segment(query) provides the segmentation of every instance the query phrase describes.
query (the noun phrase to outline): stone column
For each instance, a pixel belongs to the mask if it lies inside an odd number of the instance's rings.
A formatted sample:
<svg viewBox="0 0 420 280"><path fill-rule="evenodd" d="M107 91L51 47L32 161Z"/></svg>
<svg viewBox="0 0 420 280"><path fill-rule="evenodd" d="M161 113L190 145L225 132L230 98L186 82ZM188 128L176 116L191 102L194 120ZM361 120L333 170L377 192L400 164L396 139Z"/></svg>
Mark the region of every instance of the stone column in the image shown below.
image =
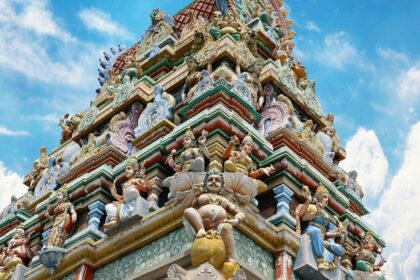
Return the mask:
<svg viewBox="0 0 420 280"><path fill-rule="evenodd" d="M89 218L89 223L88 221L89 227L99 230L100 221L102 217L105 213L105 205L103 202L99 201L95 201L95 202L91 204L88 206L89 210L88 214Z"/></svg>
<svg viewBox="0 0 420 280"><path fill-rule="evenodd" d="M147 201L149 202L150 206L153 210L155 210L159 208L158 205L160 193L162 192L161 188L158 186L161 185L162 179L158 178L160 177L155 177L148 182L150 182L152 187L148 193Z"/></svg>
<svg viewBox="0 0 420 280"><path fill-rule="evenodd" d="M290 215L290 206L289 206L293 193L287 185L281 184L273 189L277 203L277 209L276 214L268 219L271 223L279 227L281 224L285 224L295 229L296 223L295 218Z"/></svg>
<svg viewBox="0 0 420 280"><path fill-rule="evenodd" d="M276 280L291 280L293 271L292 266L293 264L291 255L285 251L282 251L276 255L276 261L275 265L276 269Z"/></svg>

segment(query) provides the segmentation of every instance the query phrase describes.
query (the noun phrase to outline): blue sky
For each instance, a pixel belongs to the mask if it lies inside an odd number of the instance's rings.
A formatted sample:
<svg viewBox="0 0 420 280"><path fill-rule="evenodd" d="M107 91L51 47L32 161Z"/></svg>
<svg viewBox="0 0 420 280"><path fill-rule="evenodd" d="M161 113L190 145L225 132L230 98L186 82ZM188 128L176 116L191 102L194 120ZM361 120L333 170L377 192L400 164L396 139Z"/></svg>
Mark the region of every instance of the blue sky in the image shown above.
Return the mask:
<svg viewBox="0 0 420 280"><path fill-rule="evenodd" d="M420 1L355 0L351 1L285 0L297 34L295 38L295 55L307 67L310 79L316 80L316 92L325 112L335 113L335 124L343 146L347 150L348 158L342 165L346 170L355 169L359 172L359 182L363 185L366 195L365 201L373 213L366 218L387 238L389 260L387 267L388 275L397 279L409 279L420 272L420 228L415 215L408 215L420 198L416 184L420 181L418 169L420 165L420 37ZM59 118L66 113L76 113L86 109L95 95L99 53L108 48L121 43L130 46L137 41L150 23L149 14L153 7L158 7L172 15L191 1L160 0L122 1L0 0L0 141L0 181L4 191L0 200L0 209L8 201L10 192L20 192L24 189L16 183L28 172L42 145L46 146L49 151L58 145L61 131L58 125ZM387 229L394 229L394 224L384 221L391 219L398 220L398 237ZM401 209L397 203L404 202L407 208Z"/></svg>

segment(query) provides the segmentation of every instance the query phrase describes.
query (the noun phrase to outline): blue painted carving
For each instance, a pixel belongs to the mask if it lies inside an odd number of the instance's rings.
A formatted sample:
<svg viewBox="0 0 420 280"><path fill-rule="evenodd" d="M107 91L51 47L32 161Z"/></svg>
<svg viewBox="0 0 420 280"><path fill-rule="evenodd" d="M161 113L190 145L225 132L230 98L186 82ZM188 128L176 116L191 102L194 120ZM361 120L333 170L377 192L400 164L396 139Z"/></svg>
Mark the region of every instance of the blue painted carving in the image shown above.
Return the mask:
<svg viewBox="0 0 420 280"><path fill-rule="evenodd" d="M88 206L89 210L88 214L89 218L89 223L88 221L89 227L92 227L96 229L99 229L100 220L105 213L105 205L103 202L99 201L95 201L95 202L91 204Z"/></svg>
<svg viewBox="0 0 420 280"><path fill-rule="evenodd" d="M277 202L277 211L275 215L269 218L269 221L273 224L277 226L283 223L285 223L290 226L294 228L296 226L296 222L295 218L290 215L290 204L292 197L293 193L287 185L283 184L279 186L274 188L273 190L275 194L275 198Z"/></svg>

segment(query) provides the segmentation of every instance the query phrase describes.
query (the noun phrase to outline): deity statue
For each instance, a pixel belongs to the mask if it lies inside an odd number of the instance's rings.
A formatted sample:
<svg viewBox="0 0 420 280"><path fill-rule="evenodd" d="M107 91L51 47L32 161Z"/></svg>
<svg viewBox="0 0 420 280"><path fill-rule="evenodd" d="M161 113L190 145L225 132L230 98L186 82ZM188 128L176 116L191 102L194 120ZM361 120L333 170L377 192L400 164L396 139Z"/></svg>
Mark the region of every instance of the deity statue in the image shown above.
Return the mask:
<svg viewBox="0 0 420 280"><path fill-rule="evenodd" d="M32 170L30 172L28 176L29 182L29 192L33 193L38 183L42 177L47 171L48 165L48 155L45 147L42 147L41 150L39 158L34 161Z"/></svg>
<svg viewBox="0 0 420 280"><path fill-rule="evenodd" d="M323 144L318 141L316 137L314 132L312 130L313 123L311 119L308 119L304 124L304 126L302 130L298 135L298 137L304 141L313 149L322 155L324 154L324 149Z"/></svg>
<svg viewBox="0 0 420 280"><path fill-rule="evenodd" d="M269 38L274 42L275 42L280 39L285 35L283 32L281 27L276 20L276 19L273 14L273 8L271 4L267 4L264 6L264 10L260 13L259 17Z"/></svg>
<svg viewBox="0 0 420 280"><path fill-rule="evenodd" d="M153 9L153 10L150 16L152 24L148 29L146 33L138 45L137 50L137 57L139 57L146 51L154 46L156 46L165 38L170 35L177 39L177 36L173 28L173 24L168 16L158 9Z"/></svg>
<svg viewBox="0 0 420 280"><path fill-rule="evenodd" d="M296 209L296 218L298 222L297 230L300 231L300 222L302 222L302 234L308 234L310 238L313 253L317 262L318 269L323 269L330 270L336 268L336 259L344 255L344 250L342 246L334 241L335 238L341 238L344 233L344 228L336 216L335 218L338 222L338 227L336 228L329 220L328 214L325 209L327 207L329 198L329 192L323 185L319 185L315 193L315 204L311 203L312 198L308 187L304 186L303 191L306 200L304 204L300 204Z"/></svg>
<svg viewBox="0 0 420 280"><path fill-rule="evenodd" d="M237 225L245 218L244 214L236 206L223 196L224 185L223 180L223 175L217 170L212 170L205 175L204 183L194 185L190 193L183 202L184 207L187 208L184 212L184 218L186 222L186 226L195 232L195 241L193 242L191 256L192 254L193 266L197 266L203 263L208 262L217 268L222 267L226 262L236 264L234 257L234 249L233 226ZM217 245L219 239L223 239L224 250ZM228 219L228 213L233 215L233 219Z"/></svg>
<svg viewBox="0 0 420 280"><path fill-rule="evenodd" d="M205 158L209 159L210 155L208 150L206 146L207 135L207 131L203 130L201 135L198 140L198 147L194 145L195 139L193 130L189 126L184 134L183 141L184 150L180 156L180 160L179 164L176 164L172 156L176 153L176 149L172 150L167 160L168 165L177 173L192 172L200 172L204 171L205 167Z"/></svg>
<svg viewBox="0 0 420 280"><path fill-rule="evenodd" d="M384 280L385 278L381 272L381 268L386 261L382 258L379 263L375 265L376 259L376 253L381 253L381 249L377 249L374 238L371 232L367 232L364 237L362 243L359 247L354 249L351 254L354 258L356 262L355 269L359 271L366 272L372 274L377 275L380 280Z"/></svg>
<svg viewBox="0 0 420 280"><path fill-rule="evenodd" d="M125 76L127 76L131 79L129 80L132 81L138 79L142 74L142 70L134 55L127 55L124 60L125 60L125 69L122 71L121 76L124 79Z"/></svg>
<svg viewBox="0 0 420 280"><path fill-rule="evenodd" d="M243 25L240 22L236 17L234 12L232 10L228 10L225 14L222 21L220 22L219 26L221 34L221 35L230 34L235 40L239 41L240 39L240 33Z"/></svg>
<svg viewBox="0 0 420 280"><path fill-rule="evenodd" d="M208 22L201 17L197 17L197 14L195 10L191 9L187 10L187 15L189 19L188 23L184 26L182 30L180 35L180 39L186 38L190 36L191 34L195 34L199 33L204 35L203 30L205 31L207 27ZM203 42L204 44L206 38L203 38Z"/></svg>
<svg viewBox="0 0 420 280"><path fill-rule="evenodd" d="M77 128L82 118L81 114L77 114L71 118L70 119L69 114L65 114L63 118L60 119L59 125L62 129L61 139L60 140L60 144L62 144L71 139L73 133Z"/></svg>
<svg viewBox="0 0 420 280"><path fill-rule="evenodd" d="M254 19L259 18L262 12L262 8L258 0L252 0L248 1L244 1L246 2L246 5L252 19Z"/></svg>
<svg viewBox="0 0 420 280"><path fill-rule="evenodd" d="M307 87L309 82L307 78L307 74L305 68L302 64L300 60L295 61L294 57L292 56L292 52L294 48L294 42L290 39L286 39L281 45L277 45L273 52L273 56L280 61L281 65L286 65L286 64L290 65L296 84L302 91Z"/></svg>
<svg viewBox="0 0 420 280"><path fill-rule="evenodd" d="M238 138L235 134L231 139L224 153L225 162L224 163L224 172L234 172L241 173L254 179L258 186L258 191L260 192L266 189L267 187L264 183L256 179L264 175L268 176L276 170L272 165L268 167L257 169L259 170L254 170L253 162L250 156L254 147L254 142L250 136L245 136L243 140L239 151L232 150L234 146L240 143Z"/></svg>
<svg viewBox="0 0 420 280"><path fill-rule="evenodd" d="M223 19L222 13L219 11L215 11L213 14L209 27L209 32L214 41L217 41L221 36L222 35L219 27Z"/></svg>
<svg viewBox="0 0 420 280"><path fill-rule="evenodd" d="M45 217L53 222L53 224L46 243L45 246L46 249L58 247L59 248L64 248L64 244L69 235L72 231L75 225L77 218L77 214L73 205L68 199L67 185L63 185L56 193L57 202L53 205L49 205L46 212Z"/></svg>
<svg viewBox="0 0 420 280"><path fill-rule="evenodd" d="M0 254L0 280L10 279L17 265L21 264L27 266L31 260L33 256L33 254L29 246L29 242L31 237L31 233L27 238L23 226L19 225L15 230L13 237L9 240L7 244L7 248L3 248Z"/></svg>
<svg viewBox="0 0 420 280"><path fill-rule="evenodd" d="M141 216L146 215L149 211L149 203L141 196L141 192L148 192L151 188L145 176L145 167L143 163L140 166L140 171L136 157L131 157L126 164L125 173L126 182L122 186L122 195L118 194L116 188L116 179L110 190L112 195L117 201L107 204L105 208L107 216L106 221L103 227L107 230L119 224L125 220L137 214Z"/></svg>
<svg viewBox="0 0 420 280"><path fill-rule="evenodd" d="M80 150L77 155L75 163L76 164L81 162L96 154L98 151L98 146L96 142L96 136L93 134L95 133L89 133L87 141L84 145L83 143L82 146Z"/></svg>
<svg viewBox="0 0 420 280"><path fill-rule="evenodd" d="M336 153L339 152L341 146L340 144L340 140L337 134L336 135L336 130L333 126L334 122L334 117L333 113L329 113L326 118L326 120L328 124L326 128L324 128L324 129L332 141L332 152Z"/></svg>
<svg viewBox="0 0 420 280"><path fill-rule="evenodd" d="M264 103L264 94L261 83L259 79L263 66L263 61L259 58L252 62L248 67L247 71L242 73L240 66L243 62L240 56L236 58L236 65L235 70L238 76L237 80L246 83L247 88L243 94L246 98L246 99L251 98L252 104L256 107L257 111L261 110ZM247 95L246 90L250 91ZM246 96L250 94L252 96Z"/></svg>
<svg viewBox="0 0 420 280"><path fill-rule="evenodd" d="M162 87L158 83L154 88L154 101L148 103L145 109L141 113L138 118L135 129L134 129L136 138L141 135L150 129L162 120L167 119L172 119L173 115L173 109L176 103L175 98L170 94L164 91Z"/></svg>
<svg viewBox="0 0 420 280"><path fill-rule="evenodd" d="M186 58L186 60L188 68L188 74L186 79L184 85L182 93L182 100L185 102L194 96L194 93L197 87L197 86L202 79L203 78L203 74L206 75L210 75L212 72L212 63L210 60L207 67L207 73L203 73L206 71L199 71L199 65L197 61L194 57L190 56Z"/></svg>

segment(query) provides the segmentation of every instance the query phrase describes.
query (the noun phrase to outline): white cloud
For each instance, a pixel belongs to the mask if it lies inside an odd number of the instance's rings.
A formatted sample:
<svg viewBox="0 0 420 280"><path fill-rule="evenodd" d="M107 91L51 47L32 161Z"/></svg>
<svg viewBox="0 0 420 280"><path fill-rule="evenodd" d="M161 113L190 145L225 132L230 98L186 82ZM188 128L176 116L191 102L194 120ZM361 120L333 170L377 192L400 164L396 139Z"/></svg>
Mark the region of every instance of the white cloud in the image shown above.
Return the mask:
<svg viewBox="0 0 420 280"><path fill-rule="evenodd" d="M50 84L65 85L77 88L90 89L94 92L97 63L95 57L99 56L97 48L92 44L80 42L60 26L49 9L47 1L28 1L14 2L8 0L2 1L0 15L0 67L38 81Z"/></svg>
<svg viewBox="0 0 420 280"><path fill-rule="evenodd" d="M23 179L16 173L7 169L2 161L0 161L0 184L1 188L0 203L0 213L8 204L9 206L11 196L14 195L17 197L24 195L28 188L22 184Z"/></svg>
<svg viewBox="0 0 420 280"><path fill-rule="evenodd" d="M397 89L397 93L399 97L409 99L413 101L420 97L420 67L413 66L408 69L401 74L398 80Z"/></svg>
<svg viewBox="0 0 420 280"><path fill-rule="evenodd" d="M60 117L56 114L48 114L44 115L23 115L19 117L23 120L31 120L38 121L43 123L47 123L58 124L60 119Z"/></svg>
<svg viewBox="0 0 420 280"><path fill-rule="evenodd" d="M79 17L85 26L90 30L92 30L126 39L133 39L134 35L130 33L127 29L121 26L116 22L112 19L110 15L104 12L94 8L88 8L80 11L78 14Z"/></svg>
<svg viewBox="0 0 420 280"><path fill-rule="evenodd" d="M31 134L27 131L23 130L11 130L5 127L0 125L0 136L28 136Z"/></svg>
<svg viewBox="0 0 420 280"><path fill-rule="evenodd" d="M338 32L326 34L322 44L312 44L314 43L305 44L305 46L302 50L306 56L314 60L318 63L322 65L340 70L346 70L349 66L360 70L371 72L375 71L375 68L373 64L367 62L364 56L364 52L356 48L351 41L350 37L345 31L340 31Z"/></svg>
<svg viewBox="0 0 420 280"><path fill-rule="evenodd" d="M311 21L306 21L304 27L308 30L309 30L317 32L321 32L320 28L318 26L315 22Z"/></svg>
<svg viewBox="0 0 420 280"><path fill-rule="evenodd" d="M363 128L359 128L355 135L346 143L347 158L339 164L345 171L356 170L358 173L358 181L362 186L364 190L366 200L371 201L377 197L380 192L384 189L387 175L388 173L388 163L380 143L374 131L372 130L367 130Z"/></svg>
<svg viewBox="0 0 420 280"><path fill-rule="evenodd" d="M409 61L409 59L407 55L405 53L399 52L389 48L379 47L377 50L377 52L382 59L389 61L402 62L404 63Z"/></svg>
<svg viewBox="0 0 420 280"><path fill-rule="evenodd" d="M418 214L418 206L420 199L420 190L419 186L420 178L419 166L420 152L420 122L417 123L411 127L407 140L402 165L385 190L379 200L379 206L371 212L369 220L371 220L374 226L382 233L386 243L385 255L389 254L386 266L387 274L388 279L416 279L420 273L420 226Z"/></svg>

